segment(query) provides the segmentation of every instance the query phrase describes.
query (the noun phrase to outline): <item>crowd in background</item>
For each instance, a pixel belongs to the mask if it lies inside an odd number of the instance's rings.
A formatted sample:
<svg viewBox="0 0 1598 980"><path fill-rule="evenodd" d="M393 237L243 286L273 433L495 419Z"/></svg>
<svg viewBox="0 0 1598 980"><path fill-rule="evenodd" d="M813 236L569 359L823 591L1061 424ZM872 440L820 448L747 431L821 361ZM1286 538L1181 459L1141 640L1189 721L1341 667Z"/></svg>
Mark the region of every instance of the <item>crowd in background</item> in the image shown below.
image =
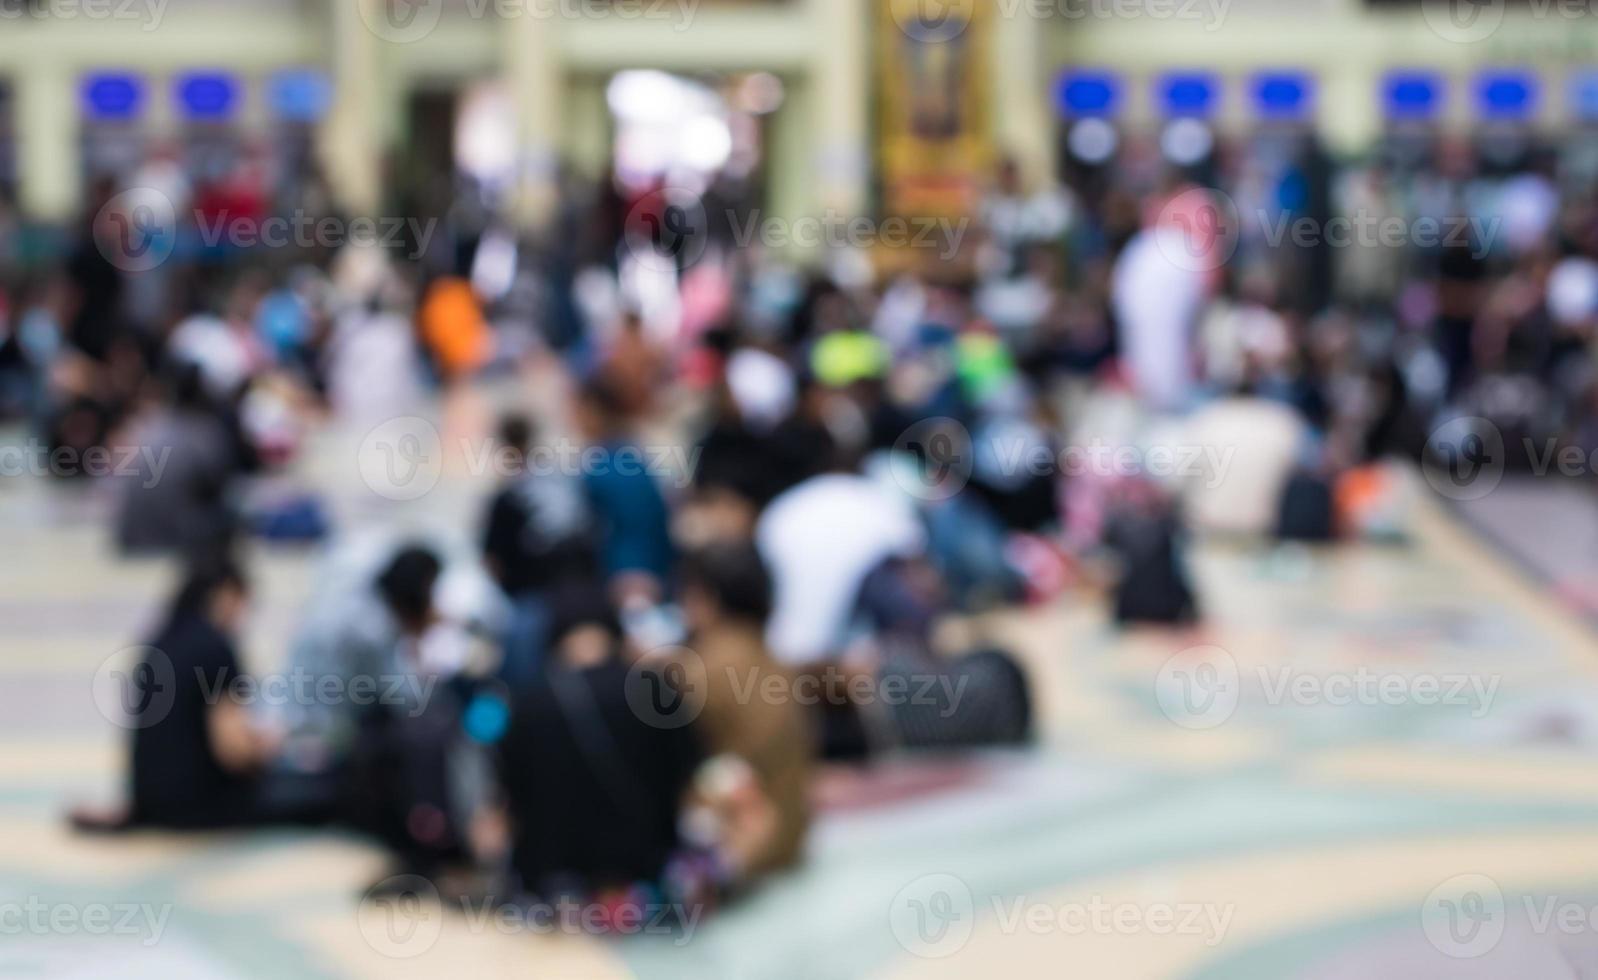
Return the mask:
<svg viewBox="0 0 1598 980"><path fill-rule="evenodd" d="M1598 313L1598 207L1589 173L1534 143L1399 142L1360 164L1336 165L1308 133L1287 129L1218 145L1197 164L1175 167L1147 140L1091 165L1068 153L1060 180L1028 186L1014 165L998 165L955 257L826 253L812 270L727 233L750 208L750 188L708 178L630 189L569 183L552 231L516 236L481 189L464 182L426 208L437 224L390 244L207 250L180 221L173 260L132 272L105 186L67 260L0 284L0 408L51 449L136 444L170 451L160 479L116 481L115 543L128 554L179 553L192 570L156 638L178 693L163 721L135 730L129 811L77 815L84 828L343 821L373 832L417 867L499 867L516 893L715 899L801 860L815 761L1024 743L1033 728L1026 675L1005 650L949 648L937 629L948 616L1103 592L1116 622L1178 629L1200 621L1204 607L1183 555L1194 531L1314 541L1403 535L1406 486L1391 461L1418 458L1438 420L1479 415L1509 432L1598 449L1592 329ZM406 544L342 587L305 621L290 661L309 677L409 679L376 710L324 706L266 726L213 696L247 682L236 647L249 576L237 565L244 537L317 538L330 530L317 509L264 513L241 492L253 475L293 465L300 431L328 414L375 420L409 412L434 389L516 370L535 357L564 379L585 465L579 474L533 465L555 434L547 419L507 414L496 439L512 463L474 530L502 612L481 622L455 622L436 598L444 560L427 543ZM268 215L284 195L163 182L179 214ZM675 484L626 461L665 441L695 447L692 478ZM309 177L294 206L329 209ZM883 697L927 682L929 699Z"/></svg>

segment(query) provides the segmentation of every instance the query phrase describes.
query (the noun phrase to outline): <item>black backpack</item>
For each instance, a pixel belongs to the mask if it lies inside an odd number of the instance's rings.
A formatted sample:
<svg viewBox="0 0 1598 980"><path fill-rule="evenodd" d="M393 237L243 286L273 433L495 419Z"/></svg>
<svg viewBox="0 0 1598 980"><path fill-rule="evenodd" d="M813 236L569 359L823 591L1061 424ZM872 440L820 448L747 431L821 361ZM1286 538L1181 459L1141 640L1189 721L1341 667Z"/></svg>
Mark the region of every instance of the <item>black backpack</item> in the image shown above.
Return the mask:
<svg viewBox="0 0 1598 980"><path fill-rule="evenodd" d="M1106 543L1120 558L1122 569L1114 589L1114 619L1121 626L1144 624L1185 625L1197 620L1197 604L1189 580L1180 545L1181 527L1174 514L1168 512L1155 514L1129 513L1116 516L1108 530Z"/></svg>
<svg viewBox="0 0 1598 980"><path fill-rule="evenodd" d="M899 747L915 749L947 749L1024 744L1032 736L1032 707L1028 678L1010 654L997 649L984 649L945 661L929 657L890 656L877 675L880 686L893 676L906 695L888 704L886 738Z"/></svg>
<svg viewBox="0 0 1598 980"><path fill-rule="evenodd" d="M1335 537L1333 495L1329 482L1312 474L1301 472L1292 475L1284 486L1279 503L1276 530L1277 539L1285 541L1322 542L1331 541Z"/></svg>
<svg viewBox="0 0 1598 980"><path fill-rule="evenodd" d="M456 698L442 687L419 715L377 709L364 715L353 747L339 810L341 821L378 839L413 867L426 868L461 857L465 853L464 838L450 796L450 755L457 748L460 712Z"/></svg>

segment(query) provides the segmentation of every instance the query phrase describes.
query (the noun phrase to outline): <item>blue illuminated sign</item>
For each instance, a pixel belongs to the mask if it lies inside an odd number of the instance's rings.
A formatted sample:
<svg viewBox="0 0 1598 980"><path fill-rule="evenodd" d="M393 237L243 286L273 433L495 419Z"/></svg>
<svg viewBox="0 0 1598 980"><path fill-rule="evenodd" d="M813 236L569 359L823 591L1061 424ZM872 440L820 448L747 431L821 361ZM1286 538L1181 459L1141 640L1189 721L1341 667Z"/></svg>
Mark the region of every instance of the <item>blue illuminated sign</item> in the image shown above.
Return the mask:
<svg viewBox="0 0 1598 980"><path fill-rule="evenodd" d="M1117 108L1120 96L1120 81L1110 73L1095 71L1071 71L1060 76L1056 92L1058 107L1064 115L1076 117L1113 115Z"/></svg>
<svg viewBox="0 0 1598 980"><path fill-rule="evenodd" d="M238 92L238 83L232 75L220 72L196 72L179 76L175 86L176 100L182 115L190 120L221 121L230 118L236 107Z"/></svg>
<svg viewBox="0 0 1598 980"><path fill-rule="evenodd" d="M1164 75L1157 85L1158 107L1163 114L1169 116L1187 116L1204 118L1213 115L1219 100L1219 84L1214 75L1200 72L1175 72Z"/></svg>
<svg viewBox="0 0 1598 980"><path fill-rule="evenodd" d="M280 118L302 122L315 122L324 116L331 101L331 84L324 73L310 69L298 69L279 72L271 78L269 85L269 100L274 111Z"/></svg>
<svg viewBox="0 0 1598 980"><path fill-rule="evenodd" d="M1527 71L1488 71L1478 76L1476 90L1478 112L1484 119L1495 120L1522 121L1530 118L1535 112L1538 92L1536 79Z"/></svg>
<svg viewBox="0 0 1598 980"><path fill-rule="evenodd" d="M1598 121L1598 71L1577 72L1572 78L1570 84L1570 99L1572 115L1585 121Z"/></svg>
<svg viewBox="0 0 1598 980"><path fill-rule="evenodd" d="M1273 120L1300 120L1308 118L1311 110L1313 87L1310 77L1302 72L1262 72L1253 79L1252 93L1255 111L1262 118Z"/></svg>
<svg viewBox="0 0 1598 980"><path fill-rule="evenodd" d="M144 90L143 81L137 76L125 73L96 73L85 78L82 89L83 101L86 113L90 118L101 120L123 120L136 118L142 110Z"/></svg>
<svg viewBox="0 0 1598 980"><path fill-rule="evenodd" d="M1417 71L1400 71L1387 74L1383 84L1383 107L1388 118L1402 120L1433 120L1440 114L1444 101L1444 88L1442 80L1436 74Z"/></svg>

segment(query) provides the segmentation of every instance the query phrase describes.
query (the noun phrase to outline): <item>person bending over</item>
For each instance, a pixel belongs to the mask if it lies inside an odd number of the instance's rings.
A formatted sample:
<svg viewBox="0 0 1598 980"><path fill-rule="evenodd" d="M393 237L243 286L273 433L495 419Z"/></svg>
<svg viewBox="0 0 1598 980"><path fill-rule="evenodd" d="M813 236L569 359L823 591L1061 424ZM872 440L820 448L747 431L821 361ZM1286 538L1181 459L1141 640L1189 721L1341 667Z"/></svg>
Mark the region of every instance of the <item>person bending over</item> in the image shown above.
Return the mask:
<svg viewBox="0 0 1598 980"><path fill-rule="evenodd" d="M340 692L354 692L361 684L377 690L375 698L337 697L296 704L290 722L289 753L301 769L317 772L335 772L346 763L364 725L376 714L413 714L426 705L432 686L423 675L431 672L424 662L431 637L447 638L434 603L434 589L444 567L438 555L424 544L409 544L400 548L369 586L335 598L312 614L300 629L291 657L293 674L313 678L316 685Z"/></svg>
<svg viewBox="0 0 1598 980"><path fill-rule="evenodd" d="M507 726L493 746L503 801L502 821L507 832L513 892L548 900L631 901L637 894L657 894L676 907L699 911L742 882L770 846L778 822L773 805L752 780L741 778L732 765L706 767L701 740L683 706L692 705L670 669L627 664L615 612L592 602L564 602L551 637L551 655L544 675L511 698Z"/></svg>

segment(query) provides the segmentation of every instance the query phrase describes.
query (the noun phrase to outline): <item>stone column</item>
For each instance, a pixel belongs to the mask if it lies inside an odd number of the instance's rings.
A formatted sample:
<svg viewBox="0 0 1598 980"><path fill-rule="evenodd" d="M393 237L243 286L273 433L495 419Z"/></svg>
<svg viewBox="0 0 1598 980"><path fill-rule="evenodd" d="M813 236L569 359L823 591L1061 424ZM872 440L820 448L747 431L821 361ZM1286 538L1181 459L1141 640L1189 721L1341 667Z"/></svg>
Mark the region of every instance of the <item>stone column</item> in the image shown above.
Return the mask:
<svg viewBox="0 0 1598 980"><path fill-rule="evenodd" d="M1054 168L1053 134L1055 130L1049 97L1049 80L1046 76L1044 47L1047 31L1055 28L1038 15L1039 5L1023 3L1012 6L998 5L993 13L992 48L992 113L994 136L998 153L1011 155L1019 165L1028 187L1052 179Z"/></svg>
<svg viewBox="0 0 1598 980"><path fill-rule="evenodd" d="M383 155L382 45L397 42L380 39L372 25L382 23L384 0L343 0L328 5L331 22L331 73L334 90L334 104L320 127L319 148L324 168L339 203L356 214L375 214L381 206Z"/></svg>
<svg viewBox="0 0 1598 980"><path fill-rule="evenodd" d="M48 222L71 221L80 205L81 162L79 156L78 128L82 111L77 103L78 89L77 75L68 67L34 62L13 76L16 111L15 125L19 168L19 197L24 214L31 219Z"/></svg>
<svg viewBox="0 0 1598 980"><path fill-rule="evenodd" d="M560 16L534 17L525 12L506 19L502 26L504 76L516 114L519 176L513 206L516 219L521 226L532 230L550 218L555 210L562 113L566 90L557 41Z"/></svg>
<svg viewBox="0 0 1598 980"><path fill-rule="evenodd" d="M870 21L874 4L853 0L809 0L817 32L808 87L814 132L813 156L798 165L814 167L814 198L818 211L830 209L850 215L861 213L866 207L871 154L867 121L870 86Z"/></svg>

